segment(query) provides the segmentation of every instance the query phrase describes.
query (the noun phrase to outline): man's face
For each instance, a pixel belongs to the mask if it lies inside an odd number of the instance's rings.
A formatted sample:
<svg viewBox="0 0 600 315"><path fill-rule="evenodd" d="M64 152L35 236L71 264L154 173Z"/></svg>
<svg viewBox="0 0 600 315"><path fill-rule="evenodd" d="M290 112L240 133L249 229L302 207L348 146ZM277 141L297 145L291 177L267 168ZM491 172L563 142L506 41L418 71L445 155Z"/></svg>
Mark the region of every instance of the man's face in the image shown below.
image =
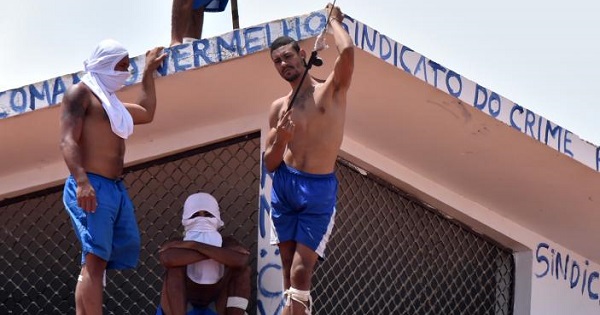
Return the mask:
<svg viewBox="0 0 600 315"><path fill-rule="evenodd" d="M129 71L129 67L130 63L129 60L129 56L126 56L118 62L115 66L114 70L116 71L127 72Z"/></svg>
<svg viewBox="0 0 600 315"><path fill-rule="evenodd" d="M280 47L276 49L271 52L271 57L276 69L282 78L289 82L293 82L301 76L305 68L304 63L304 51L296 52L293 47L291 43Z"/></svg>
<svg viewBox="0 0 600 315"><path fill-rule="evenodd" d="M205 210L200 210L196 212L189 218L191 219L195 218L200 217L214 218L214 216L209 212Z"/></svg>

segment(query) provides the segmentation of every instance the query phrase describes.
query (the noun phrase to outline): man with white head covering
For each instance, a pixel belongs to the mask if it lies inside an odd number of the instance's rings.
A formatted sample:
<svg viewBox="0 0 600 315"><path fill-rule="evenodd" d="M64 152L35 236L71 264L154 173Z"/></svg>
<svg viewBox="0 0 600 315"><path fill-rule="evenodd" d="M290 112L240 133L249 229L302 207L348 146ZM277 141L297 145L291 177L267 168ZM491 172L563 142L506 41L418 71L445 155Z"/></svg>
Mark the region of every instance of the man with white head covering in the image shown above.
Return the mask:
<svg viewBox="0 0 600 315"><path fill-rule="evenodd" d="M249 251L231 236L223 238L218 230L223 226L217 201L211 194L201 192L190 195L185 201L182 218L182 223L185 233L183 240L168 242L161 247L159 254L161 264L166 268L161 295L161 303L156 314L174 315L244 315L247 307L250 294L250 269L248 265Z"/></svg>
<svg viewBox="0 0 600 315"><path fill-rule="evenodd" d="M68 88L62 101L60 122L61 134L60 147L70 174L65 183L63 201L73 224L77 236L82 245L82 266L75 292L76 314L102 314L103 277L106 269L123 269L136 267L140 248L140 239L132 202L121 179L124 161L125 141L133 131L133 125L148 123L153 120L156 104L154 73L166 55L161 53L162 47L155 48L147 52L141 86L142 90L137 104L122 103L115 94L125 83L129 76L129 56L127 50L115 40L104 40L98 44L90 57L84 63L86 73L79 82Z"/></svg>

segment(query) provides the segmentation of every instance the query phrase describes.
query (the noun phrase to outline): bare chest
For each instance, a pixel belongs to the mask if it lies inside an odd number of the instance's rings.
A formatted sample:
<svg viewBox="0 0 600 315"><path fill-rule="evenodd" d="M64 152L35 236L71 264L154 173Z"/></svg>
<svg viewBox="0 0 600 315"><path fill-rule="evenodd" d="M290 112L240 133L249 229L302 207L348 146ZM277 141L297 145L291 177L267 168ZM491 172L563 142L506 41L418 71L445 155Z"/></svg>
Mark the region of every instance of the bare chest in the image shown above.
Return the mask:
<svg viewBox="0 0 600 315"><path fill-rule="evenodd" d="M83 140L88 148L91 150L95 150L99 148L101 150L107 150L117 155L122 155L124 152L124 140L113 133L111 126L110 121L105 111L99 102L94 102L88 107L83 125L82 136Z"/></svg>

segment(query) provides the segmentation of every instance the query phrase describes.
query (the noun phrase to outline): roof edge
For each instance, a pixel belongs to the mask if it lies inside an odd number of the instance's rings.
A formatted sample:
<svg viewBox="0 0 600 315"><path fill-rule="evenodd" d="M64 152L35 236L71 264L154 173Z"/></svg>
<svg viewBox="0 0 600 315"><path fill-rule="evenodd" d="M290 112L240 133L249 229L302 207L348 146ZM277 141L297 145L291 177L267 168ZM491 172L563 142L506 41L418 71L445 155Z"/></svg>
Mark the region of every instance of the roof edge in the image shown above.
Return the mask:
<svg viewBox="0 0 600 315"><path fill-rule="evenodd" d="M522 106L507 99L493 91L470 80L403 45L395 41L346 14L343 24L353 40L356 47L426 83L445 93L455 97L518 131L595 170L600 172L600 147L586 141L564 128ZM319 10L304 15L286 18L231 31L222 35L199 40L165 49L168 55L157 72L158 78L219 63L259 52L267 49L275 38L282 35L290 36L298 40L302 40L317 36L325 28L327 19L326 10ZM79 82L83 72L76 72L6 91L0 93L0 120L16 116L60 103L68 87ZM145 64L145 55L131 58L132 74L125 85L132 85L141 81L141 74Z"/></svg>

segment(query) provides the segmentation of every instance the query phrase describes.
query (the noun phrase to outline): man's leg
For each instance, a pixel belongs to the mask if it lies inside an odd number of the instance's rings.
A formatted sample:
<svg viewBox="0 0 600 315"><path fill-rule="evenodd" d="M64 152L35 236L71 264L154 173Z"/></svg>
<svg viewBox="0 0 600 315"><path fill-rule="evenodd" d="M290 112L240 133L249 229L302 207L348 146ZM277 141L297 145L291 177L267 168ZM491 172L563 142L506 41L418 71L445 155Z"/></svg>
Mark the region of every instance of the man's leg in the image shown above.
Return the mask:
<svg viewBox="0 0 600 315"><path fill-rule="evenodd" d="M290 289L291 281L291 269L295 251L296 251L296 241L287 241L278 244L279 249L280 253L280 257L282 262L283 284L284 290Z"/></svg>
<svg viewBox="0 0 600 315"><path fill-rule="evenodd" d="M184 35L183 38L187 37L196 39L200 39L202 34L203 23L204 13L204 6L197 9L192 11L191 12L191 16L190 21L188 24L187 30Z"/></svg>
<svg viewBox="0 0 600 315"><path fill-rule="evenodd" d="M291 305L285 307L282 313L284 315L303 315L307 313L309 306L310 308L309 302L311 283L311 279L318 256L313 250L303 244L297 243L293 255L290 273L290 281L291 287L285 288L288 289L292 288L296 290L308 292L307 298L297 297L297 298L305 301L301 302L291 297Z"/></svg>
<svg viewBox="0 0 600 315"><path fill-rule="evenodd" d="M82 266L81 273L77 283L75 291L76 313L78 315L102 315L103 283L103 278L106 268L107 262L95 255L90 253L85 256L85 265Z"/></svg>
<svg viewBox="0 0 600 315"><path fill-rule="evenodd" d="M186 312L186 305L187 303L185 285L186 267L176 267L174 268L167 268L163 281L163 284L161 294L161 306L165 315L184 315Z"/></svg>
<svg viewBox="0 0 600 315"><path fill-rule="evenodd" d="M186 37L186 33L193 18L193 14L192 10L193 4L193 0L173 0L172 11L171 41L170 46L177 45L182 43L183 37Z"/></svg>

